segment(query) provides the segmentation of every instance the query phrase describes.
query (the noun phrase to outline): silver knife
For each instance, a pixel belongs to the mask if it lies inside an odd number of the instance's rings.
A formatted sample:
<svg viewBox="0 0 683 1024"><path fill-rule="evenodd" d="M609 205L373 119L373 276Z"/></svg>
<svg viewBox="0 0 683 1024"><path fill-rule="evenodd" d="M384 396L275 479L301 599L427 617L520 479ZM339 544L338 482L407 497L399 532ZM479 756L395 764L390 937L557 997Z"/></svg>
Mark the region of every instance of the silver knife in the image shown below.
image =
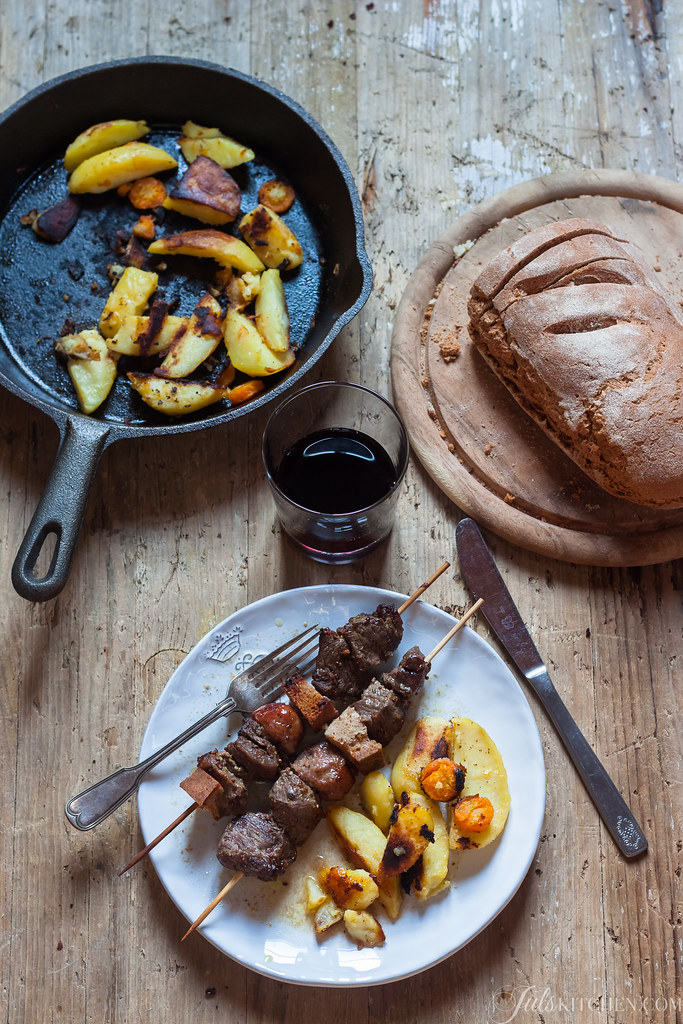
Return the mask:
<svg viewBox="0 0 683 1024"><path fill-rule="evenodd" d="M537 695L558 732L602 819L620 850L628 858L639 856L648 849L647 839L610 777L572 718L557 692L541 658L484 541L477 524L468 517L459 522L456 531L456 547L463 577L474 597L485 599L481 609L494 633L518 669Z"/></svg>

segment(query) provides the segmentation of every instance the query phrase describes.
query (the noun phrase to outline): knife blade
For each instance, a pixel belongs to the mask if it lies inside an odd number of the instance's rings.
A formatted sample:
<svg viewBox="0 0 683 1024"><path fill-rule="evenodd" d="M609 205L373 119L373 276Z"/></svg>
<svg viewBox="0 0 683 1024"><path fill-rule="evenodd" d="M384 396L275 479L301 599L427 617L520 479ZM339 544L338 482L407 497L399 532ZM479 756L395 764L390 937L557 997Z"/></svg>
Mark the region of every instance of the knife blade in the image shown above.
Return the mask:
<svg viewBox="0 0 683 1024"><path fill-rule="evenodd" d="M463 577L474 597L484 599L481 610L499 641L541 702L557 731L603 821L623 855L632 858L645 853L648 845L645 835L610 777L574 721L553 685L544 663L499 572L477 524L470 518L459 521L456 531L456 547Z"/></svg>

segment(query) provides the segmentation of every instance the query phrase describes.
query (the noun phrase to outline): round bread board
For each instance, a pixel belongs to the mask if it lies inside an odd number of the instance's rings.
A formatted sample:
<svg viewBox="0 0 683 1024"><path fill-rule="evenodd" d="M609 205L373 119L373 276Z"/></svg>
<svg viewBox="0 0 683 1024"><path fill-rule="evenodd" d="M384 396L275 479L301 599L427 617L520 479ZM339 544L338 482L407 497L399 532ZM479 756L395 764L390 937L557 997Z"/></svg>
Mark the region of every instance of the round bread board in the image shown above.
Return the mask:
<svg viewBox="0 0 683 1024"><path fill-rule="evenodd" d="M647 263L661 273L663 282L676 302L683 296L683 186L667 179L617 170L590 170L537 178L513 187L485 201L463 216L431 246L413 273L399 305L393 333L391 363L394 399L405 421L414 453L443 492L463 511L500 536L528 550L564 561L603 566L654 565L683 555L683 509L649 509L610 496L584 474L521 409L476 351L468 332L467 302L473 281L493 256L539 224L583 216L603 223L642 249Z"/></svg>

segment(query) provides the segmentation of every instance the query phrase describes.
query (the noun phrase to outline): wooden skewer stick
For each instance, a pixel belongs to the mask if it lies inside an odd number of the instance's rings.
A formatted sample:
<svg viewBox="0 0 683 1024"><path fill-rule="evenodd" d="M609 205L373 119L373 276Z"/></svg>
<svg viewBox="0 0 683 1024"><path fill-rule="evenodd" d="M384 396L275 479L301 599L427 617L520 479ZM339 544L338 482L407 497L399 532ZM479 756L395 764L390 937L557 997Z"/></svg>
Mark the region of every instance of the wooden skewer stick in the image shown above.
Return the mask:
<svg viewBox="0 0 683 1024"><path fill-rule="evenodd" d="M199 805L195 802L180 815L130 861L130 863L119 872L119 876L123 874L137 863L145 856L175 828L185 820ZM445 562L397 609L400 615L429 588L437 578L450 567L450 562Z"/></svg>
<svg viewBox="0 0 683 1024"><path fill-rule="evenodd" d="M127 871L145 856L160 842L195 810L200 806L194 800L193 803L189 806L171 823L155 838L142 849L136 855L119 873L119 877Z"/></svg>
<svg viewBox="0 0 683 1024"><path fill-rule="evenodd" d="M423 583L416 590L397 610L399 615L402 615L404 611L426 591L438 577L450 567L450 562L446 561Z"/></svg>
<svg viewBox="0 0 683 1024"><path fill-rule="evenodd" d="M196 920L192 924L180 941L183 941L195 930L240 880L243 876L243 872L237 872L230 880L222 890L202 912Z"/></svg>
<svg viewBox="0 0 683 1024"><path fill-rule="evenodd" d="M233 876L223 889L201 913L182 938L182 942L197 928L238 882L243 876L242 871ZM481 598L466 611L450 631L446 634L429 655L425 659L429 664L436 655L465 624L483 603L483 598ZM445 567L440 570L443 571Z"/></svg>
<svg viewBox="0 0 683 1024"><path fill-rule="evenodd" d="M425 660L430 663L436 655L465 624L468 620L479 608L483 603L484 599L480 598L465 612L450 631L446 634L429 655L427 655Z"/></svg>

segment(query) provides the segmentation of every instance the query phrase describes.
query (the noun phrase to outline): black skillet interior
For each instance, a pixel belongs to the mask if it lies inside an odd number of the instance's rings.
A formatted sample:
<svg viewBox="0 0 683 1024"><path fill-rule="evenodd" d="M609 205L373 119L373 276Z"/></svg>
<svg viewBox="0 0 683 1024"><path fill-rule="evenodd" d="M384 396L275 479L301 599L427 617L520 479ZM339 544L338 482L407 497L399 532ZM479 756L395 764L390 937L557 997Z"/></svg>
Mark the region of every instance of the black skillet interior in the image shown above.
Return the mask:
<svg viewBox="0 0 683 1024"><path fill-rule="evenodd" d="M108 423L110 440L142 433L196 429L243 415L291 387L322 354L342 327L363 306L369 292L371 276L363 245L363 229L358 198L347 167L331 141L305 111L274 90L243 75L213 65L170 58L142 58L78 71L38 90L0 119L0 204L4 209L0 230L0 376L9 387L59 420L81 416L65 366L54 356L54 341L69 321L76 329L95 326L112 283L107 269L122 259L116 252L117 232L129 233L138 215L129 202L113 193L84 197L81 216L71 234L57 246L41 240L19 218L32 209L42 210L67 195L67 176L62 164L65 146L88 125L117 117L145 119L153 130L145 140L164 147L179 159L179 170L165 177L171 183L185 168L177 143L180 125L187 119L219 128L255 150L256 160L231 171L243 191L242 211L254 206L259 185L270 177L284 178L294 186L297 199L285 218L301 242L306 258L298 270L283 274L291 319L292 341L302 349L291 370L266 380L266 392L247 406L227 407L221 403L180 421L171 420L143 405L121 372L110 397L92 417ZM189 313L217 270L213 261L172 256L160 274L158 296L175 302L177 313ZM158 235L202 226L166 211ZM121 371L134 367L132 360L121 362Z"/></svg>

